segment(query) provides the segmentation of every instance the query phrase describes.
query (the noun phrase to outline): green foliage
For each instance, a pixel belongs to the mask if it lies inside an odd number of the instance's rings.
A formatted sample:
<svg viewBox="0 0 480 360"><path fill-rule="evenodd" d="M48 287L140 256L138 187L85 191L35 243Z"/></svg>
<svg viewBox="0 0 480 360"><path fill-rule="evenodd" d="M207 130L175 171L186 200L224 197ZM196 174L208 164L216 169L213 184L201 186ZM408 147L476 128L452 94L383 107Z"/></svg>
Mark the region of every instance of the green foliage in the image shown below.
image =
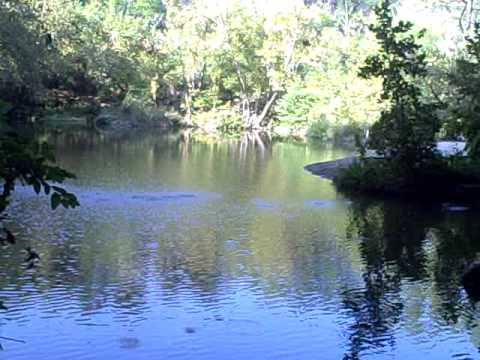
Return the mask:
<svg viewBox="0 0 480 360"><path fill-rule="evenodd" d="M320 119L310 123L308 128L307 131L307 136L310 138L320 140L328 140L329 138L329 131L333 130L332 129L332 125L327 122L325 118Z"/></svg>
<svg viewBox="0 0 480 360"><path fill-rule="evenodd" d="M378 122L373 125L368 145L396 164L399 169L408 173L423 166L434 157L435 136L439 128L440 123L436 113L436 105L425 102L422 98L422 92L416 81L426 76L426 63L424 54L414 35L409 33L412 28L412 23L401 21L395 26L389 0L383 2L375 10L377 16L378 24L369 27L381 45L378 54L368 57L365 66L361 69L360 76L365 78L379 77L383 80L382 99L390 104L389 108L383 111ZM416 35L422 37L423 31Z"/></svg>
<svg viewBox="0 0 480 360"><path fill-rule="evenodd" d="M367 127L377 120L383 105L378 102L381 82L377 79L364 79L358 78L357 73L365 55L371 53L375 50L375 43L369 34L351 34L348 38L338 30L329 24L322 29L322 34L315 47L309 51L309 66L302 67L302 77L287 87L286 93L278 102L276 124L293 124L297 127L307 128L310 135L319 139L331 139L337 133L346 129L363 128Z"/></svg>
<svg viewBox="0 0 480 360"><path fill-rule="evenodd" d="M440 122L437 111L440 107L435 103L427 101L421 87L428 73L427 68L426 55L416 40L424 35L422 31L416 37L411 32L413 24L401 21L395 26L389 1L384 1L376 8L377 24L371 26L371 30L376 36L380 44L380 49L378 53L367 58L366 65L360 70L360 76L367 78L378 77L382 79L383 83L381 98L389 106L381 112L380 120L372 126L371 136L367 142L367 146L376 150L384 158L380 159L365 158L365 145L360 142L359 150L362 156L360 160L339 174L335 181L338 188L347 192L390 193L401 195L455 195L462 190L460 184L467 182L479 182L478 165L467 160L456 157L440 158L435 151L435 138L440 128Z"/></svg>
<svg viewBox="0 0 480 360"><path fill-rule="evenodd" d="M333 180L339 190L349 193L383 193L386 185L389 184L394 184L396 180L390 169L386 168L385 163L368 160L363 162L358 161L340 171L338 176Z"/></svg>
<svg viewBox="0 0 480 360"><path fill-rule="evenodd" d="M467 52L466 57L458 59L456 65L456 70L452 75L451 82L460 95L454 109L455 113L460 120L457 124L466 138L469 155L474 158L480 158L480 57L480 23L475 24L473 35L467 38L467 44L466 48Z"/></svg>
<svg viewBox="0 0 480 360"><path fill-rule="evenodd" d="M6 0L0 2L0 80L1 100L14 104L35 102L42 85L42 74L47 70L45 65L49 60L49 55L45 48L40 25L36 20L35 11L23 1L16 1Z"/></svg>
<svg viewBox="0 0 480 360"><path fill-rule="evenodd" d="M277 118L280 123L296 126L307 124L312 122L316 122L319 120L315 113L315 108L320 102L318 95L308 89L298 87L294 87L288 91L278 103L276 111L277 111Z"/></svg>
<svg viewBox="0 0 480 360"><path fill-rule="evenodd" d="M8 133L0 137L0 178L3 182L2 192L0 194L0 214L4 212L8 206L10 197L15 189L17 181L22 185L31 187L38 194L43 193L50 197L51 205L52 209L56 209L60 205L66 208L72 208L79 205L77 198L75 196L56 184L61 183L66 179L75 177L74 175L59 167L51 164L55 161L52 150L47 144L42 144L20 137L13 133Z"/></svg>
<svg viewBox="0 0 480 360"><path fill-rule="evenodd" d="M221 133L228 135L237 134L244 130L244 124L241 118L238 114L234 113L230 113L226 112L228 113L222 115L219 120L220 122L217 128Z"/></svg>
<svg viewBox="0 0 480 360"><path fill-rule="evenodd" d="M145 0L72 1L56 0L4 0L0 7L0 99L11 104L14 111L20 106L65 106L65 96L72 103L94 103L99 110L102 103L115 103L119 105L143 104L150 109L159 108L175 111L184 116L184 124L216 129L213 123L198 122L198 113L214 111L219 108L230 108L243 123L238 129L286 127L292 132L310 132L318 137L325 125L330 135L336 129L368 127L380 117L381 110L387 108L394 98L393 89L401 99L402 115L406 120L414 112L425 113L425 119L414 122L417 130L411 151L429 152L427 144L431 132L425 122L434 109L424 100L426 95L433 97L433 87L443 98L444 79L437 78L425 79L426 59L417 42L422 41L441 74L449 61L442 62L439 45L447 37L436 27L422 39L410 35L413 24L401 22L394 27L392 13L384 6L384 18L369 31L367 25L372 7L379 1L307 2L292 2L265 12L258 11L256 0L215 2L205 0L177 1ZM379 132L407 135L409 126L387 127L386 123L412 123L408 120L392 121L397 116L391 110L391 121L380 121ZM373 54L377 46L372 35L376 35L383 50L370 57L370 72L361 79L356 76L366 55ZM419 8L430 7L432 14L444 8L435 1L430 1ZM378 103L382 79L391 79L384 81L384 104ZM392 141L382 140L376 146L393 148ZM446 117L459 119L449 109L441 113ZM447 8L449 14L459 10L458 6ZM394 4L399 10L407 0ZM462 109L462 118L467 116L468 109Z"/></svg>
<svg viewBox="0 0 480 360"><path fill-rule="evenodd" d="M421 168L415 169L413 175L402 174L399 170L396 163L383 159L366 159L356 162L352 165L340 171L334 182L338 189L349 194L361 194L407 196L415 198L457 198L464 197L468 198L472 196L469 189L468 184L477 184L480 180L480 163L468 158L452 157L450 158L436 158Z"/></svg>

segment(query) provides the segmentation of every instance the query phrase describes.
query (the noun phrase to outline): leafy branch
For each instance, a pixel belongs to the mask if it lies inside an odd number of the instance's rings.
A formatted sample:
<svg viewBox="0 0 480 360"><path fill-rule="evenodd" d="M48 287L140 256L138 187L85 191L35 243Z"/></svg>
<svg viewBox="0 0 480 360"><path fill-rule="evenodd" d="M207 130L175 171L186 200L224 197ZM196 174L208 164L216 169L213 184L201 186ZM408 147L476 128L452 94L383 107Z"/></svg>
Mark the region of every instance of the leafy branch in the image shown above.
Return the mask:
<svg viewBox="0 0 480 360"><path fill-rule="evenodd" d="M40 143L21 137L14 133L9 133L0 138L0 177L3 181L3 188L0 194L0 215L8 208L10 198L18 181L21 185L31 187L39 195L42 191L45 195L50 196L51 209L55 209L60 205L66 208L73 208L80 205L75 195L67 191L61 187L53 184L61 184L64 180L75 178L73 174L53 164L55 159L51 146L45 143ZM13 235L7 231L5 240L10 243Z"/></svg>

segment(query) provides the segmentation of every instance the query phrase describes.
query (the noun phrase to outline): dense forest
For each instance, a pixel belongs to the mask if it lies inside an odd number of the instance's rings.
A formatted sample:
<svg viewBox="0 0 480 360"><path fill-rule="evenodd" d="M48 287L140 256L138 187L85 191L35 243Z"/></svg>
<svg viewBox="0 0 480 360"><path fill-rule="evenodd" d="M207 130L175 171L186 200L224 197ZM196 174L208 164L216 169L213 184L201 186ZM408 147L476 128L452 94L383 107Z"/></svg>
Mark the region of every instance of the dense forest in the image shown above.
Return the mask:
<svg viewBox="0 0 480 360"><path fill-rule="evenodd" d="M288 1L136 0L3 0L0 4L0 82L1 112L18 118L48 116L50 110L67 109L74 110L104 122L129 115L139 121L152 121L158 124L195 126L211 131L236 132L246 129L267 129L286 136L291 135L327 139L358 129L366 129L378 119L386 103L380 101L382 78L360 78L358 74L366 58L378 50L379 44L368 25L377 21L373 10L378 1ZM478 72L479 38L475 23L478 11L476 2L432 0L420 2L405 0L391 4L395 18L413 21L412 35L425 28L419 43L425 55L426 75L416 82L423 99L436 102L442 123L438 131L444 136L466 135L475 128L476 88L475 79Z"/></svg>
<svg viewBox="0 0 480 360"><path fill-rule="evenodd" d="M360 155L372 149L388 161L360 161L337 180L338 187L375 192L414 183L413 192L421 181L426 187L440 175L449 184L478 182L480 175L477 156L480 152L479 86L480 66L480 26L477 20L480 9L475 1L318 1L116 0L5 0L0 3L0 113L10 124L25 121L39 124L79 119L90 127L128 128L143 126L196 128L208 133L238 134L244 131L266 131L284 137L309 137L318 142L340 139L355 139ZM466 140L469 158L440 159L434 147L441 139ZM33 164L48 161L48 157L38 155L35 145L24 146L11 139L1 143L0 152L10 155L12 143L24 152L23 162ZM43 173L34 173L24 181L39 191L38 179L48 180ZM69 174L54 175L51 180L63 179ZM11 168L18 168L18 159L14 159Z"/></svg>

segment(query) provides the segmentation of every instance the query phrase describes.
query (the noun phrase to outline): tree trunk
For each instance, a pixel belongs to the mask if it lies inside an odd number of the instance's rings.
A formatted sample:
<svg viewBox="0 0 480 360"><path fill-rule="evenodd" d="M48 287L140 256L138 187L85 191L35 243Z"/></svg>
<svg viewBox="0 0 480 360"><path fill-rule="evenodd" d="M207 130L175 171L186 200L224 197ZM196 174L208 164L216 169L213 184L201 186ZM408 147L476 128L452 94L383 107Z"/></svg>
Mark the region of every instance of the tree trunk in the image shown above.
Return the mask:
<svg viewBox="0 0 480 360"><path fill-rule="evenodd" d="M185 106L186 108L185 120L185 124L188 126L192 126L192 98L189 89L187 89L184 95Z"/></svg>
<svg viewBox="0 0 480 360"><path fill-rule="evenodd" d="M251 118L250 103L248 98L244 98L241 103L241 114L246 127L248 130L251 126Z"/></svg>
<svg viewBox="0 0 480 360"><path fill-rule="evenodd" d="M270 121L271 120L267 118L267 116L278 96L278 92L274 91L272 94L262 110L261 114L257 115L255 120L255 128L257 128L264 127L268 125Z"/></svg>
<svg viewBox="0 0 480 360"><path fill-rule="evenodd" d="M151 98L156 107L157 105L158 107L158 96L159 82L159 78L157 73L150 81L150 92Z"/></svg>

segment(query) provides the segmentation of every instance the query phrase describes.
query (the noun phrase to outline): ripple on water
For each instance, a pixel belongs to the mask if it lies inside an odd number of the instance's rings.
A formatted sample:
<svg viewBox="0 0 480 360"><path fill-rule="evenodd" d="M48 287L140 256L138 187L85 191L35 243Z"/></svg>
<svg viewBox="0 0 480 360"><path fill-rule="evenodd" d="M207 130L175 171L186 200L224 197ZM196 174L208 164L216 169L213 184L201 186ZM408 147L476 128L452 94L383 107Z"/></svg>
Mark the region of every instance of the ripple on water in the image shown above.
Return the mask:
<svg viewBox="0 0 480 360"><path fill-rule="evenodd" d="M211 200L219 197L219 195L215 193L203 192L184 192L172 191L150 192L126 192L98 190L93 190L87 191L81 190L78 194L82 201L82 204L95 204L99 202L107 204L139 204L156 206L161 204L170 205L173 203L193 203Z"/></svg>
<svg viewBox="0 0 480 360"><path fill-rule="evenodd" d="M256 208L266 210L275 210L280 209L281 206L280 203L274 201L270 201L265 199L259 198L254 198L249 201L256 207Z"/></svg>
<svg viewBox="0 0 480 360"><path fill-rule="evenodd" d="M314 208L322 209L334 207L337 205L337 202L333 200L316 199L312 199L310 200L306 200L305 203L306 206Z"/></svg>
<svg viewBox="0 0 480 360"><path fill-rule="evenodd" d="M196 151L153 151L153 167L171 163L172 167L144 178L142 157L135 153L135 170L128 174L128 191L122 191L125 172L121 158L105 161L113 169L106 188L77 186L71 189L79 195L82 206L71 211L50 211L46 200L21 190L12 205L15 221L10 222L20 232L18 249L31 244L41 254L42 262L34 271L26 271L22 261L24 256L9 248L0 254L0 297L10 309L0 317L2 335L26 339L27 345L9 344L4 356L14 359L61 359L67 357L81 360L101 358L132 359L292 359L479 358L474 345L478 343L478 311L458 288L450 271L461 258L463 246L472 255L480 250L474 240L476 221L455 222L472 211L449 216L442 212L409 218L409 213L377 203L364 209L361 203L337 200L330 185L293 170L306 156L292 156L291 176L285 176L283 164L290 160L274 151L259 159L256 152L249 154L261 164L251 172L239 162L211 156L211 163L191 167ZM434 226L440 230L432 236L428 257L424 246L425 228ZM168 180L174 185L188 190L167 191L161 183ZM90 182L97 185L98 173L106 169L97 166ZM425 220L420 225L411 227L413 220ZM178 153L189 154L184 159L175 158ZM97 158L88 155L89 164Z"/></svg>

